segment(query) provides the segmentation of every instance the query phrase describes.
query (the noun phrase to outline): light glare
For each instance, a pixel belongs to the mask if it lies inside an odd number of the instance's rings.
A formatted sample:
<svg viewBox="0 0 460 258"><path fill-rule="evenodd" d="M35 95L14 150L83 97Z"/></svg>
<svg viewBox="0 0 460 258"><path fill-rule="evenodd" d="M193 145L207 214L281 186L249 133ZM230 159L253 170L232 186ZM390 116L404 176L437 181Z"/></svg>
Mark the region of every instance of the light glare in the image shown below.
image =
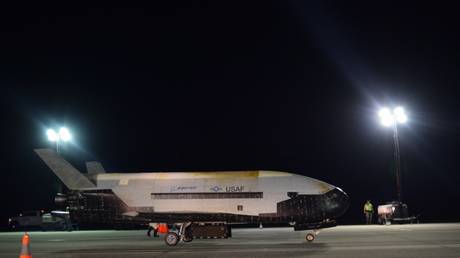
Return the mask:
<svg viewBox="0 0 460 258"><path fill-rule="evenodd" d="M59 136L61 140L66 141L70 141L71 139L71 135L68 129L64 127L63 127L61 128L60 128L59 132Z"/></svg>
<svg viewBox="0 0 460 258"><path fill-rule="evenodd" d="M394 122L392 117L390 116L383 116L385 117L381 117L381 124L384 126L388 127L392 125L393 123Z"/></svg>
<svg viewBox="0 0 460 258"><path fill-rule="evenodd" d="M53 141L52 142L60 140L59 139L59 135L52 129L48 129L46 133L49 141Z"/></svg>
<svg viewBox="0 0 460 258"><path fill-rule="evenodd" d="M395 108L394 107L393 112L388 108L381 108L378 114L380 118L380 121L382 125L388 127L392 125L397 122L400 123L406 123L408 119L407 115L406 115L404 110L403 107L399 106Z"/></svg>
<svg viewBox="0 0 460 258"><path fill-rule="evenodd" d="M378 112L379 117L383 118L387 117L391 117L391 113L389 109L387 108L382 108L379 112L379 114Z"/></svg>
<svg viewBox="0 0 460 258"><path fill-rule="evenodd" d="M393 112L396 116L400 115L404 115L405 113L403 107L399 107L401 106L397 107L393 110Z"/></svg>
<svg viewBox="0 0 460 258"><path fill-rule="evenodd" d="M386 108L381 108L378 114L380 118L380 120L382 125L387 127L392 125L394 121L392 120L394 120L392 115L390 109Z"/></svg>
<svg viewBox="0 0 460 258"><path fill-rule="evenodd" d="M393 112L395 117L398 122L403 123L407 122L407 115L405 113L403 108L401 107L396 107Z"/></svg>

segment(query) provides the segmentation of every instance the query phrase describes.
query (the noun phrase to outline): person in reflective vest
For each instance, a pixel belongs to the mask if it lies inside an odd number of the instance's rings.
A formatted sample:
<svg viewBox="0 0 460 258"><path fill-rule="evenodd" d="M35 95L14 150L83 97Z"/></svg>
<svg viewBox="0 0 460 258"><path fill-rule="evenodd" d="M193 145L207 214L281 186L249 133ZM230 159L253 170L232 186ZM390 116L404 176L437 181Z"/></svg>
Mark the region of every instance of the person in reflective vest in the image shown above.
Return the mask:
<svg viewBox="0 0 460 258"><path fill-rule="evenodd" d="M151 235L151 231L155 232L154 233L153 237L159 237L158 233L158 229L159 227L158 223L149 223L149 227L148 229L147 236L150 237Z"/></svg>
<svg viewBox="0 0 460 258"><path fill-rule="evenodd" d="M364 205L364 209L363 209L365 216L366 220L366 224L372 224L373 210L373 206L369 199Z"/></svg>

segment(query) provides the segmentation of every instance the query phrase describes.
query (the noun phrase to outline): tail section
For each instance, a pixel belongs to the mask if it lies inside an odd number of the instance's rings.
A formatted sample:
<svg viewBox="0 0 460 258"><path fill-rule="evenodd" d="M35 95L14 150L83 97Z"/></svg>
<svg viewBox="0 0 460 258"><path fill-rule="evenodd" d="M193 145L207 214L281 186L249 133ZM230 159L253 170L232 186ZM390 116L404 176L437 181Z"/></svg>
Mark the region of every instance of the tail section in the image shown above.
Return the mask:
<svg viewBox="0 0 460 258"><path fill-rule="evenodd" d="M97 174L106 173L106 172L103 167L101 163L100 162L92 161L90 162L86 162L87 173L90 174Z"/></svg>
<svg viewBox="0 0 460 258"><path fill-rule="evenodd" d="M39 156L48 166L56 175L69 189L73 190L93 188L97 188L92 182L69 163L65 160L52 149L35 149L35 151Z"/></svg>

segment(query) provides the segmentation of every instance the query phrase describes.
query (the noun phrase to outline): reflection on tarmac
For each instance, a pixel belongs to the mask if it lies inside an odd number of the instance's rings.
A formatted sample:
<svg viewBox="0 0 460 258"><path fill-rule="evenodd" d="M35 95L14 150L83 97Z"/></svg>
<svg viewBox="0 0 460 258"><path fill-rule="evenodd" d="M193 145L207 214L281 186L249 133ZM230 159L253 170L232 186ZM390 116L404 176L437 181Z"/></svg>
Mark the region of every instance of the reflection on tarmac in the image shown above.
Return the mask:
<svg viewBox="0 0 460 258"><path fill-rule="evenodd" d="M169 247L165 245L162 238L148 238L145 231L85 231L63 232L31 232L31 248L33 257L164 257L165 255L175 257L316 257L460 257L460 224L418 224L416 225L362 226L342 226L323 230L313 243L306 243L304 239L306 232L294 232L291 228L239 229L233 229L233 238L229 239L203 240L196 239L190 243L180 243L175 247ZM0 257L18 257L22 232L0 233Z"/></svg>

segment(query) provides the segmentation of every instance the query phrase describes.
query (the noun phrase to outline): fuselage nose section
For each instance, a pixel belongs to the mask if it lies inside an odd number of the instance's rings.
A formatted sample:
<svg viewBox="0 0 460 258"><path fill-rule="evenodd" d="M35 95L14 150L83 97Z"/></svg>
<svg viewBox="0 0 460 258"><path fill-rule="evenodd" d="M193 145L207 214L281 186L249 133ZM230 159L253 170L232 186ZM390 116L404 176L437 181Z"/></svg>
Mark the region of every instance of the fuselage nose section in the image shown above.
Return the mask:
<svg viewBox="0 0 460 258"><path fill-rule="evenodd" d="M350 205L349 198L347 194L342 190L341 189L336 187L332 190L324 194L324 196L323 209L326 216L326 219L333 219L337 218L341 216L346 212Z"/></svg>

